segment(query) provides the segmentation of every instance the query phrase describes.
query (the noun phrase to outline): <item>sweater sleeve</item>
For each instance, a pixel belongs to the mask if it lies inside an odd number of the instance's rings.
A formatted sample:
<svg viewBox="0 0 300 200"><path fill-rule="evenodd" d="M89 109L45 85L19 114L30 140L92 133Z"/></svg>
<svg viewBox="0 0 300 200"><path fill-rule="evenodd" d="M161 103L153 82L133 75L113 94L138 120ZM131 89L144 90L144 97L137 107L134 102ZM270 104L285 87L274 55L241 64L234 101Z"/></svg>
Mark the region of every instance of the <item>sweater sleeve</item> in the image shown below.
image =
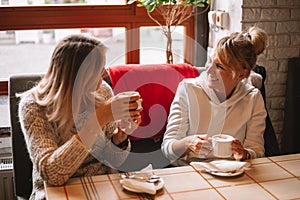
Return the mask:
<svg viewBox="0 0 300 200"><path fill-rule="evenodd" d="M267 115L264 103L262 96L258 91L254 96L253 100L254 102L252 110L252 115L251 119L247 124L246 134L245 136L244 147L249 153L251 158L256 158L265 156L264 155L264 138L263 136L265 128L265 123L266 115Z"/></svg>
<svg viewBox="0 0 300 200"><path fill-rule="evenodd" d="M117 146L112 143L111 139L106 137L102 135L99 135L91 151L91 154L98 160L111 167L112 168L116 169L121 166L128 156L131 147L130 142L125 150L123 149L118 148Z"/></svg>
<svg viewBox="0 0 300 200"><path fill-rule="evenodd" d="M186 84L183 80L179 85L177 89L176 93L170 108L170 114L169 112L168 122L166 130L161 148L164 155L169 159L173 161L178 159L179 157L173 151L172 147L174 142L183 138L187 136L188 128L189 130L188 111L188 102L186 90Z"/></svg>
<svg viewBox="0 0 300 200"><path fill-rule="evenodd" d="M22 131L23 131L27 147L31 159L38 172L40 173L42 178L51 184L56 185L62 185L72 176L83 162L89 153L88 151L75 136L71 137L67 142L60 146L58 145L60 141L58 133L55 130L54 125L47 120L46 115L42 108L33 101L33 98L28 98L28 96L21 99L19 106L19 115Z"/></svg>
<svg viewBox="0 0 300 200"><path fill-rule="evenodd" d="M90 152L96 159L104 163L108 166L115 168L119 167L126 159L129 153L131 146L129 142L129 144L125 150L119 148L112 143L111 140L114 131L117 127L117 126L116 122L109 122L109 123L105 125L102 129L102 131L98 136ZM113 96L113 91L109 85L104 81L103 81L100 88L97 92L102 96L104 101L108 100L109 99Z"/></svg>

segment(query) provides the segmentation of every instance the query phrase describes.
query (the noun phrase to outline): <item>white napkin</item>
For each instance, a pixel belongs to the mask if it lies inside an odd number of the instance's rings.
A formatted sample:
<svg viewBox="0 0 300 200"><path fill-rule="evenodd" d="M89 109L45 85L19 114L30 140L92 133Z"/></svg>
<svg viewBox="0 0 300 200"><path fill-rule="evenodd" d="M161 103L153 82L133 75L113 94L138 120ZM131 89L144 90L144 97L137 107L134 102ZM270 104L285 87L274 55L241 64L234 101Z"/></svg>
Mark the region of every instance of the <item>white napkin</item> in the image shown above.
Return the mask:
<svg viewBox="0 0 300 200"><path fill-rule="evenodd" d="M151 194L153 195L156 194L156 188L154 184L155 183L149 183L144 181L133 179L123 179L121 180L120 181L121 185L122 185L135 192L139 192Z"/></svg>
<svg viewBox="0 0 300 200"><path fill-rule="evenodd" d="M130 178L124 178L120 180L121 185L122 185L135 192L138 192L152 194L152 195L156 194L156 187L154 183L150 183L145 181L147 180L142 180ZM151 163L150 165L140 171L135 173L136 176L146 178L150 178L153 174L152 170L153 170Z"/></svg>
<svg viewBox="0 0 300 200"><path fill-rule="evenodd" d="M207 162L191 162L190 164L199 170L205 170L215 172L225 172L223 173L235 171L242 169L245 169L249 167L251 163L239 161L225 160L213 160L215 161Z"/></svg>

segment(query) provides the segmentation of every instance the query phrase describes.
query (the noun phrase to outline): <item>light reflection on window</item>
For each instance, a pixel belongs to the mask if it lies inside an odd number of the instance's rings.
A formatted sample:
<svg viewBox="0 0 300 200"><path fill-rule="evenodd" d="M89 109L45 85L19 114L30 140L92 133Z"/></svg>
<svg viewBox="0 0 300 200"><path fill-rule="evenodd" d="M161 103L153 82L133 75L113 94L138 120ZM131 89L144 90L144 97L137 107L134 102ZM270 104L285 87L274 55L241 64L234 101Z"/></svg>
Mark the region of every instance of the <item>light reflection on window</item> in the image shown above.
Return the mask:
<svg viewBox="0 0 300 200"><path fill-rule="evenodd" d="M105 44L108 48L106 66L111 66L126 63L126 41L125 28L79 28L77 29L65 29L29 30L7 31L0 31L0 57L1 61L0 66L1 71L0 76L0 80L7 80L8 77L13 74L24 73L45 73L50 62L50 58L56 44L64 37L71 34L83 34L92 36L97 38ZM140 28L140 64L161 63L166 63L166 38L162 32L161 27L145 27ZM178 25L172 34L173 41L172 46L174 63L180 63L184 62L184 58L183 54L184 48L183 27Z"/></svg>
<svg viewBox="0 0 300 200"><path fill-rule="evenodd" d="M106 55L107 61L107 65L125 64L125 57L126 53L125 42L125 28L102 28L62 29L32 30L6 31L0 31L0 61L1 59L0 67L1 71L0 76L0 80L7 80L10 75L22 73L45 73L49 66L51 55L57 43L66 36L73 34L80 34L89 35L97 38L105 44L109 48Z"/></svg>

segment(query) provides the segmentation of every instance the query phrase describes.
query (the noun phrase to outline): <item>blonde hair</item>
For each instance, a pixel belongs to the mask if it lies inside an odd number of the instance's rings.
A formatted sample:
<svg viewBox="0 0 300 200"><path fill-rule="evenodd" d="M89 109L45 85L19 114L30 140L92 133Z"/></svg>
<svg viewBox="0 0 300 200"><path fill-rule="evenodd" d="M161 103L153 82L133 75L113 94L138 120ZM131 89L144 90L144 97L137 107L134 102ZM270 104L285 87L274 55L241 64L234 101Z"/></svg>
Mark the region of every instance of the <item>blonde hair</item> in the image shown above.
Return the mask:
<svg viewBox="0 0 300 200"><path fill-rule="evenodd" d="M250 27L247 32L241 33L235 32L228 36L221 38L217 43L216 50L216 54L219 61L225 66L231 69L234 73L243 70L248 70L248 75L250 74L250 70L254 68L256 65L257 60L257 56L263 52L268 45L268 36L266 32L262 29L257 27Z"/></svg>
<svg viewBox="0 0 300 200"><path fill-rule="evenodd" d="M69 131L74 125L76 117L81 110L82 112L82 107L87 105L96 99L96 101L101 98L93 95L96 89L96 86L104 70L106 47L101 42L96 39L87 37L80 35L72 35L59 42L52 55L50 66L47 72L35 88L31 90L36 99L38 104L46 108L48 120L57 124L58 132L65 131Z"/></svg>

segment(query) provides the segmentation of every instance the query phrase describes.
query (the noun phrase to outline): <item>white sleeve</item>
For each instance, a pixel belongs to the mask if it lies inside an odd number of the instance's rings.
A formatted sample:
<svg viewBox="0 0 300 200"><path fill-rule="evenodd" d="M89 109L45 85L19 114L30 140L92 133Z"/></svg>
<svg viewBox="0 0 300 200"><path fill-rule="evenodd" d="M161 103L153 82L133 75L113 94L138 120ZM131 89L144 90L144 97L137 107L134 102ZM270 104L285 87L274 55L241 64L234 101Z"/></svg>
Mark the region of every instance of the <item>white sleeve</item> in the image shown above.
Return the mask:
<svg viewBox="0 0 300 200"><path fill-rule="evenodd" d="M170 114L169 112L168 122L164 136L163 142L161 148L163 153L168 159L173 160L177 160L178 156L174 153L172 148L173 144L176 140L179 140L187 136L188 128L189 130L188 107L188 98L186 90L186 82L182 81L179 85L177 89L176 93L170 108Z"/></svg>
<svg viewBox="0 0 300 200"><path fill-rule="evenodd" d="M251 120L247 123L246 135L245 136L244 147L249 153L251 157L252 158L263 157L264 155L264 131L266 126L265 123L266 115L267 115L264 102L261 94L258 91L254 97L253 101L254 101Z"/></svg>

